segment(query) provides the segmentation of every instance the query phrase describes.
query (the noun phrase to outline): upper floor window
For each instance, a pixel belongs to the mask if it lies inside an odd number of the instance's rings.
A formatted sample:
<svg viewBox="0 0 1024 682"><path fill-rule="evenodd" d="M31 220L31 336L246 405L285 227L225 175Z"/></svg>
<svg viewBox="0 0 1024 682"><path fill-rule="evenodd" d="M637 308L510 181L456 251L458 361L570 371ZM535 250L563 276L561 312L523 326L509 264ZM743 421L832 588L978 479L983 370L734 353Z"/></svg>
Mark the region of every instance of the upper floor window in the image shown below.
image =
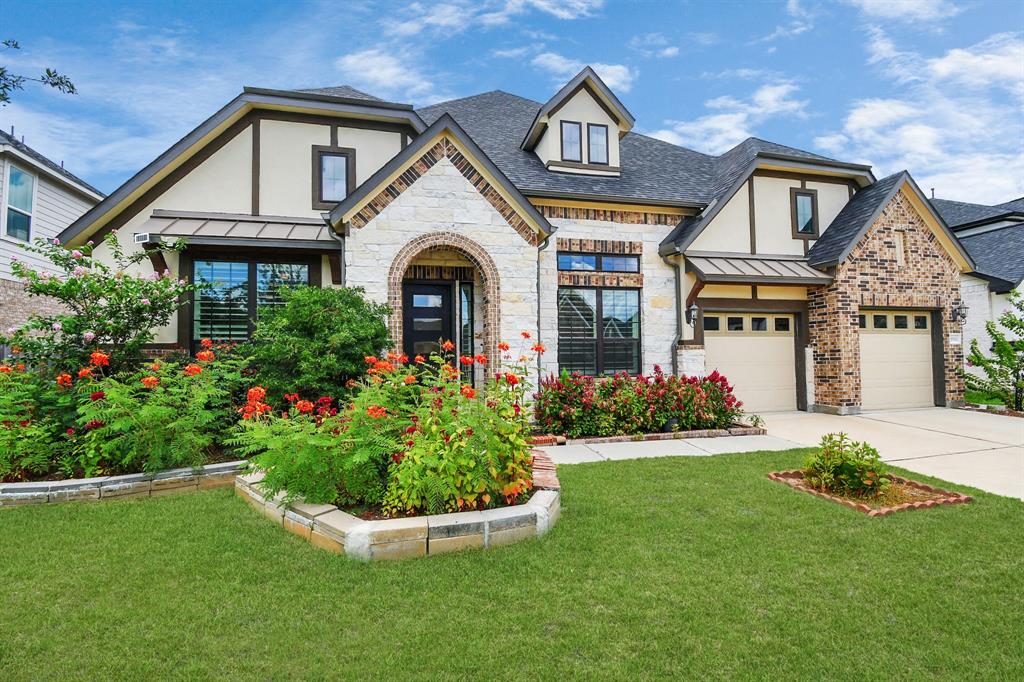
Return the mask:
<svg viewBox="0 0 1024 682"><path fill-rule="evenodd" d="M35 188L35 177L11 165L9 169L6 197L6 209L5 236L22 241L30 241L33 215L33 208Z"/></svg>
<svg viewBox="0 0 1024 682"><path fill-rule="evenodd" d="M558 252L558 269L565 271L615 272L638 273L640 269L639 257L634 255L609 255L572 253Z"/></svg>
<svg viewBox="0 0 1024 682"><path fill-rule="evenodd" d="M582 162L582 126L580 122L565 121L561 121L561 153L562 161Z"/></svg>
<svg viewBox="0 0 1024 682"><path fill-rule="evenodd" d="M588 123L587 127L588 133L588 162L592 164L599 164L606 165L609 163L608 152L608 126L600 124L592 124Z"/></svg>
<svg viewBox="0 0 1024 682"><path fill-rule="evenodd" d="M817 203L817 192L814 190L791 188L791 205L792 233L794 238L803 239L817 239L819 234Z"/></svg>
<svg viewBox="0 0 1024 682"><path fill-rule="evenodd" d="M355 149L321 146L313 146L313 209L329 209L346 198L355 187Z"/></svg>

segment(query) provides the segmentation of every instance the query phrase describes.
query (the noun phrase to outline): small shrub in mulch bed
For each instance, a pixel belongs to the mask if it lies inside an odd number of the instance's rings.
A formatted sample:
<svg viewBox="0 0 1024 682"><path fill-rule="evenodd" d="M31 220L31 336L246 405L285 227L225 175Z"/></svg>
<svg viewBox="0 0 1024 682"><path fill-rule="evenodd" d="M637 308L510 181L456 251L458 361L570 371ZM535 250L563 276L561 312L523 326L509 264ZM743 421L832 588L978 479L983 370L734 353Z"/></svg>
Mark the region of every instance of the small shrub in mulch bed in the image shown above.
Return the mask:
<svg viewBox="0 0 1024 682"><path fill-rule="evenodd" d="M888 473L875 448L864 442L852 442L844 433L824 435L818 451L809 457L803 470L770 473L769 478L789 485L794 488L838 503L874 516L882 516L898 511L969 502L971 497L939 489Z"/></svg>

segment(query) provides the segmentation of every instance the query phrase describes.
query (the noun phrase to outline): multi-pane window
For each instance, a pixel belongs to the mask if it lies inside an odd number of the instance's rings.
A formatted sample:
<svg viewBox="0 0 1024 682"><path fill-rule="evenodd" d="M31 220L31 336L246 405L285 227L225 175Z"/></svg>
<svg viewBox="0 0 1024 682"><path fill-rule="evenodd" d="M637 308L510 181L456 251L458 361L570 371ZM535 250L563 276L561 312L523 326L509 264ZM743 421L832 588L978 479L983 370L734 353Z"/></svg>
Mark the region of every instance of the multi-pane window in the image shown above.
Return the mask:
<svg viewBox="0 0 1024 682"><path fill-rule="evenodd" d="M611 374L623 371L635 374L640 372L640 291L636 289L586 288L563 287L558 290L558 362L561 369L588 375Z"/></svg>
<svg viewBox="0 0 1024 682"><path fill-rule="evenodd" d="M199 287L194 295L193 318L193 340L208 338L218 341L243 341L248 339L260 307L281 304L280 287L306 285L310 284L310 265L306 263L289 263L219 260L196 260L193 264L193 281Z"/></svg>
<svg viewBox="0 0 1024 682"><path fill-rule="evenodd" d="M6 205L6 222L5 233L8 237L23 241L29 241L31 236L31 227L33 215L33 202L35 186L35 177L11 165L9 168Z"/></svg>
<svg viewBox="0 0 1024 682"><path fill-rule="evenodd" d="M791 209L793 238L814 238L818 236L817 197L815 191L792 188L791 193Z"/></svg>
<svg viewBox="0 0 1024 682"><path fill-rule="evenodd" d="M558 269L565 271L592 271L638 273L640 269L639 256L631 255L607 255L558 252Z"/></svg>
<svg viewBox="0 0 1024 682"><path fill-rule="evenodd" d="M606 165L609 163L608 154L608 126L596 124L588 124L587 128L588 132L588 162L592 164L597 164Z"/></svg>
<svg viewBox="0 0 1024 682"><path fill-rule="evenodd" d="M561 132L561 152L563 161L582 162L582 138L581 122L562 121L560 126Z"/></svg>

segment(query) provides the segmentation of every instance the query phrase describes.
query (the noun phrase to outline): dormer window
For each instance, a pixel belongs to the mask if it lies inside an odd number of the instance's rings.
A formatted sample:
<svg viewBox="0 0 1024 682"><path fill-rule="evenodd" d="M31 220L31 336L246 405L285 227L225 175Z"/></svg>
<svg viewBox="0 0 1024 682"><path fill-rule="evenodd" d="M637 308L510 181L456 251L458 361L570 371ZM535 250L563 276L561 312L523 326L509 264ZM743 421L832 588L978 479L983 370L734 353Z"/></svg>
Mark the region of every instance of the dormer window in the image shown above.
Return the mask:
<svg viewBox="0 0 1024 682"><path fill-rule="evenodd" d="M588 162L592 164L608 165L608 125L592 124L588 123L587 127L588 133Z"/></svg>
<svg viewBox="0 0 1024 682"><path fill-rule="evenodd" d="M817 190L791 188L791 211L792 235L794 239L817 239L819 235L817 200Z"/></svg>
<svg viewBox="0 0 1024 682"><path fill-rule="evenodd" d="M561 160L564 161L582 163L582 123L571 121L561 121Z"/></svg>

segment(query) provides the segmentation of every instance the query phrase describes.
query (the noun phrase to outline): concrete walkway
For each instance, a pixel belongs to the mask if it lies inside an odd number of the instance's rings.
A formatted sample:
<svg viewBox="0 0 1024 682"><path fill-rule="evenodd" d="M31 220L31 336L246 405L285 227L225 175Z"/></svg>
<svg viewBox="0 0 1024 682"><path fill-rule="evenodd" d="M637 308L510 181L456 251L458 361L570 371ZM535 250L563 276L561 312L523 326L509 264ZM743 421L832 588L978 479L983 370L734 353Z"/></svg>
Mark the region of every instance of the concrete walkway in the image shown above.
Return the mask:
<svg viewBox="0 0 1024 682"><path fill-rule="evenodd" d="M548 454L556 464L572 464L588 462L674 456L698 456L766 450L785 450L804 446L797 443L768 435L758 436L725 436L721 437L655 441L607 443L580 445L555 446L538 448Z"/></svg>

